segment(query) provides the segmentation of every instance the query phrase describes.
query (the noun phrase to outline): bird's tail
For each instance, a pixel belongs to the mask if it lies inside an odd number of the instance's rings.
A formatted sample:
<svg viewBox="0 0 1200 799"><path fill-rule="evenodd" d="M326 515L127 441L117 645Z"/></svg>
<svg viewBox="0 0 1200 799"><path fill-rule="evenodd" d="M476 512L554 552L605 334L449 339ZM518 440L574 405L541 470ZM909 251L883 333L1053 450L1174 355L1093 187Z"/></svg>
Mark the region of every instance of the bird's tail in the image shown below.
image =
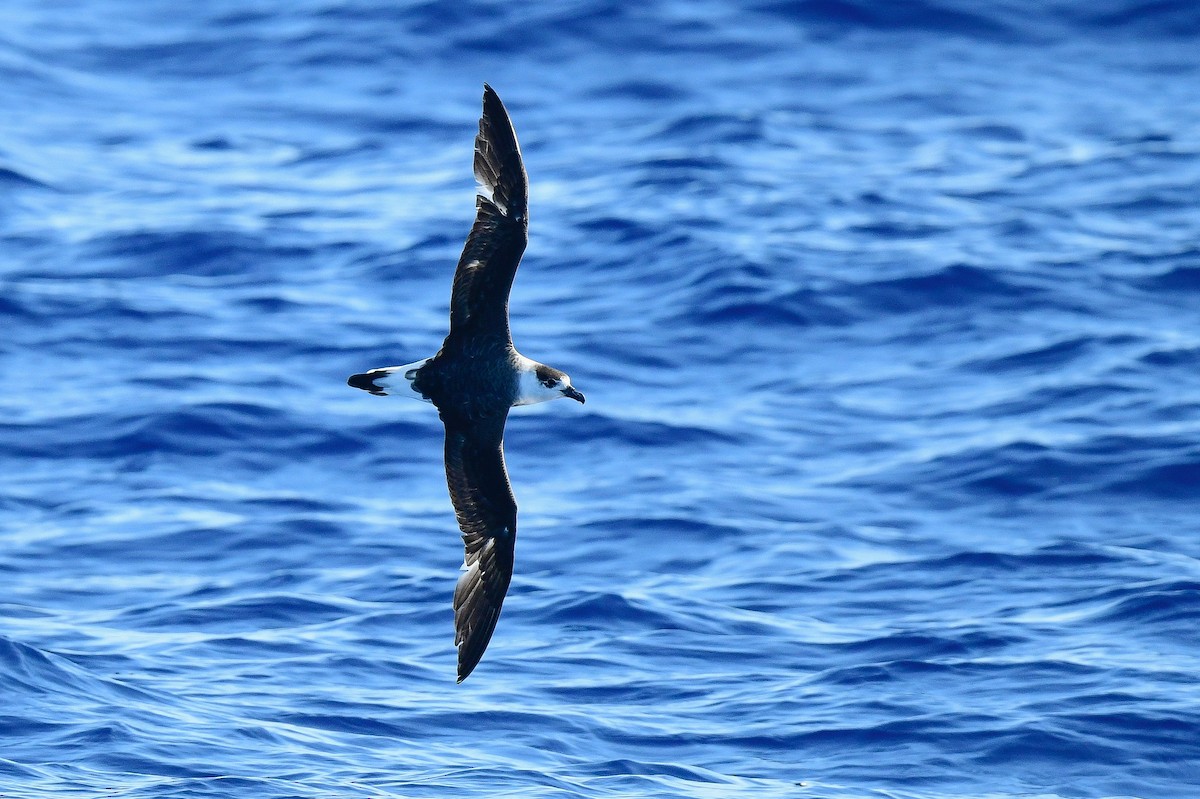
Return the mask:
<svg viewBox="0 0 1200 799"><path fill-rule="evenodd" d="M431 359L427 358L416 362L399 366L376 368L364 373L352 375L347 381L350 386L364 390L378 396L403 396L430 402L414 385L419 370Z"/></svg>

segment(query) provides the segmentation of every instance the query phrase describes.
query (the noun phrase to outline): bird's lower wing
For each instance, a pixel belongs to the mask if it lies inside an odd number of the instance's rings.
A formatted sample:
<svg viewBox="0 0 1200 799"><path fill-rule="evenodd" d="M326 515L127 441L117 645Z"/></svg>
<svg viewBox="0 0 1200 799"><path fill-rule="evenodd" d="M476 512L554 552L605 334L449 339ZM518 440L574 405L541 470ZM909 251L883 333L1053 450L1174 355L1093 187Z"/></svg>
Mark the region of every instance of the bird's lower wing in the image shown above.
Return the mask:
<svg viewBox="0 0 1200 799"><path fill-rule="evenodd" d="M502 443L505 418L472 424L446 423L445 462L448 486L465 545L465 570L457 584L453 600L458 654L458 682L464 680L478 664L492 636L512 575L516 525L516 507L504 462Z"/></svg>

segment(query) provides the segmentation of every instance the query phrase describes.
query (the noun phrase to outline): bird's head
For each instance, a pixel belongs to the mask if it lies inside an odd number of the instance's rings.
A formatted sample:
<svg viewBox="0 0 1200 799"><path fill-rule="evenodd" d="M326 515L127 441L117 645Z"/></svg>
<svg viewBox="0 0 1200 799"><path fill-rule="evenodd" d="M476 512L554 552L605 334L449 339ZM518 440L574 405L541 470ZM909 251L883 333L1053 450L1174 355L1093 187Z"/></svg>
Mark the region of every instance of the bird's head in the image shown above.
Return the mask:
<svg viewBox="0 0 1200 799"><path fill-rule="evenodd" d="M566 373L543 364L535 364L533 368L520 374L520 396L515 404L520 405L534 404L563 397L573 399L581 403L585 402L585 395L572 386L571 379Z"/></svg>

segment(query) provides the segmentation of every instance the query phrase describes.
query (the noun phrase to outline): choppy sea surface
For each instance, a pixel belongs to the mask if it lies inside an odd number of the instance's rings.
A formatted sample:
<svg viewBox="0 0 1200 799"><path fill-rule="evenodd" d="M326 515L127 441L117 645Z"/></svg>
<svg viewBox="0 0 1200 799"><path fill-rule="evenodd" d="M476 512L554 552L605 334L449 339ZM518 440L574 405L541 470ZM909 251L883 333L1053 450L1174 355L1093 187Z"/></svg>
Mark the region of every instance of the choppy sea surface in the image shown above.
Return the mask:
<svg viewBox="0 0 1200 799"><path fill-rule="evenodd" d="M951 799L1128 797L1186 799L1200 788L1200 6L1180 1L848 0L506 3L295 0L196 3L6 0L0 25L0 797L593 797ZM441 469L441 423L427 404L377 399L345 386L347 374L432 355L445 332L450 276L474 212L471 150L484 80L509 104L531 173L531 243L512 296L513 332L523 353L567 370L589 399L514 411L505 445L522 516L515 580L495 637L478 671L456 687L450 598L463 556Z"/></svg>

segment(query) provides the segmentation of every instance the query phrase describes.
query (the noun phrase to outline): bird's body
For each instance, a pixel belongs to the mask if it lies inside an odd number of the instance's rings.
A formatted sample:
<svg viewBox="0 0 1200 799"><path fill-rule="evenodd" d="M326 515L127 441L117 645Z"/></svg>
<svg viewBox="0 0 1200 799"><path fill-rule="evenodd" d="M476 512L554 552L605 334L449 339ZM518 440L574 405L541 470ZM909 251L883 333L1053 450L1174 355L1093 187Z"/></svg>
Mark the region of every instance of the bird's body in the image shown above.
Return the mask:
<svg viewBox="0 0 1200 799"><path fill-rule="evenodd" d="M483 108L475 150L475 174L481 185L476 218L455 273L451 295L450 331L436 356L402 366L380 368L350 377L349 384L377 395L401 395L429 401L437 407L445 429L445 461L448 486L465 546L465 568L454 594L456 644L459 648L458 679L460 683L475 668L491 637L512 575L517 510L504 462L503 433L510 408L562 397L585 401L566 374L520 355L512 344L508 316L508 296L527 238L527 181L519 147L505 108L493 90L485 85Z"/></svg>

